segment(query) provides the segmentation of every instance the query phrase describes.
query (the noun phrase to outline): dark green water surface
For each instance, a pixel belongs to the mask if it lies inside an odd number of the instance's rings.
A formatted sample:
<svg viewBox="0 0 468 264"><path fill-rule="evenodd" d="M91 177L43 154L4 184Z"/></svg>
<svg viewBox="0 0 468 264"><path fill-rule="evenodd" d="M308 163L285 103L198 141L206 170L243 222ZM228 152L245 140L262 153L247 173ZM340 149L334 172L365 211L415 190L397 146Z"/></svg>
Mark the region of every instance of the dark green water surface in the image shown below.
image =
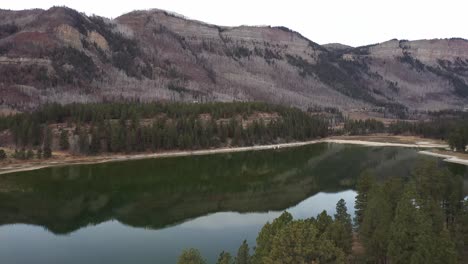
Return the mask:
<svg viewBox="0 0 468 264"><path fill-rule="evenodd" d="M380 179L391 177L407 177L418 159L422 158L416 150L390 147L369 147L323 143L295 148L227 154L141 160L89 165L83 165L49 168L33 171L0 175L0 263L175 263L183 248L196 247L212 264L222 250L234 253L245 238L254 247L257 233L265 223L277 217L284 210L291 212L295 218L305 218L315 216L323 210L333 215L336 202L342 198L346 200L349 211L353 213L355 193L353 189L357 178L362 171L373 170ZM465 166L449 165L458 173L465 173Z"/></svg>

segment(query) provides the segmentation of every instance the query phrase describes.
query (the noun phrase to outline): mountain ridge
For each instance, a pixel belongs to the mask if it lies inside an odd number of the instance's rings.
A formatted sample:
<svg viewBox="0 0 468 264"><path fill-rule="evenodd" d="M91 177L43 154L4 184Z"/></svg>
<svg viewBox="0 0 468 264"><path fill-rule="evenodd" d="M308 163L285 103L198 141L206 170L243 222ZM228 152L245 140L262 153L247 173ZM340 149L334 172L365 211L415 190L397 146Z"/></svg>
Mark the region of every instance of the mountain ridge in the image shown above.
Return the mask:
<svg viewBox="0 0 468 264"><path fill-rule="evenodd" d="M47 10L36 9L16 11L0 10L0 107L24 110L35 108L46 102L93 102L113 100L172 101L204 102L209 101L261 101L295 106L304 109L311 107L333 107L345 111L365 109L396 116L406 115L414 111L450 109L463 109L468 102L468 41L459 38L408 41L395 39L380 43L355 48L339 44L319 45L287 27L253 26L223 27L194 20L159 9L132 11L112 20L96 16L89 16L65 7L54 7Z"/></svg>

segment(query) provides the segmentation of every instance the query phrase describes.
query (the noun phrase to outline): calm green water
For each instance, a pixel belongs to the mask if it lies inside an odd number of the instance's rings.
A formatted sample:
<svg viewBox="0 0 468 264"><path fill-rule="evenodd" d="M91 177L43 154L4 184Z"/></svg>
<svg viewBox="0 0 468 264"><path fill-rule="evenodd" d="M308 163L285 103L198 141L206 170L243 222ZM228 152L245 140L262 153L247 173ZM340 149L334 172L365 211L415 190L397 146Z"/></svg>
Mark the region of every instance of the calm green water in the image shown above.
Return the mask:
<svg viewBox="0 0 468 264"><path fill-rule="evenodd" d="M341 198L345 199L352 214L355 195L353 190L357 176L365 170L373 170L382 179L389 177L407 177L420 156L413 149L367 147L326 143L296 148L203 156L141 160L101 164L50 168L0 176L0 263L175 263L183 248L196 247L212 264L221 251L226 250L234 254L244 238L253 246L258 232L265 223L277 217L284 210L290 211L296 219L315 216L324 209L333 215L336 202ZM466 167L451 165L452 170L464 174Z"/></svg>

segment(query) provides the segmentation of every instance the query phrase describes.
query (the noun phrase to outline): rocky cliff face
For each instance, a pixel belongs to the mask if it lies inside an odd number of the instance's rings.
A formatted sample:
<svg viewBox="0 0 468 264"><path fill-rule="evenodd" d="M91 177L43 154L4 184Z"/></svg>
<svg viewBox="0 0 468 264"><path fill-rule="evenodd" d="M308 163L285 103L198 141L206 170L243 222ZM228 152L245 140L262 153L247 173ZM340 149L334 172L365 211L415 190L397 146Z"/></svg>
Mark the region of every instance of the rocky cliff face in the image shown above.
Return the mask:
<svg viewBox="0 0 468 264"><path fill-rule="evenodd" d="M355 48L337 44L320 46L286 27L222 27L186 19L161 10L135 11L112 20L99 17L89 17L67 8L55 7L48 10L0 11L0 103L4 108L27 109L51 100L63 103L129 99L147 101L155 100L206 101L257 100L297 106L303 108L314 106L335 107L344 110L363 108L373 108L397 114L410 110L432 110L464 107L468 100L468 41L460 39L405 41L393 40L380 44Z"/></svg>

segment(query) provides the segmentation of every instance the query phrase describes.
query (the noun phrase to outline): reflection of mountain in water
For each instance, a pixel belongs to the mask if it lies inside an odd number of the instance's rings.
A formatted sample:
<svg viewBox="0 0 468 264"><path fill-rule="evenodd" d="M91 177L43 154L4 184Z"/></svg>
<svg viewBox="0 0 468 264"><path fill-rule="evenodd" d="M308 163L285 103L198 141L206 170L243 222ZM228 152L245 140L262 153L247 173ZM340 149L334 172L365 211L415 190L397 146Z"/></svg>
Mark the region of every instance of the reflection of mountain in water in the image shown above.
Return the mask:
<svg viewBox="0 0 468 264"><path fill-rule="evenodd" d="M128 225L153 228L160 228L210 213L224 211L251 212L262 212L272 210L282 210L307 198L320 191L335 192L353 188L357 176L363 171L369 169L374 170L384 177L394 175L407 175L417 155L414 150L395 148L375 148L330 144L319 144L296 148L204 156L141 160L113 163L50 168L27 172L9 174L0 176L0 224L25 223L43 226L55 233L67 233L87 225L99 223L111 219L116 219Z"/></svg>

